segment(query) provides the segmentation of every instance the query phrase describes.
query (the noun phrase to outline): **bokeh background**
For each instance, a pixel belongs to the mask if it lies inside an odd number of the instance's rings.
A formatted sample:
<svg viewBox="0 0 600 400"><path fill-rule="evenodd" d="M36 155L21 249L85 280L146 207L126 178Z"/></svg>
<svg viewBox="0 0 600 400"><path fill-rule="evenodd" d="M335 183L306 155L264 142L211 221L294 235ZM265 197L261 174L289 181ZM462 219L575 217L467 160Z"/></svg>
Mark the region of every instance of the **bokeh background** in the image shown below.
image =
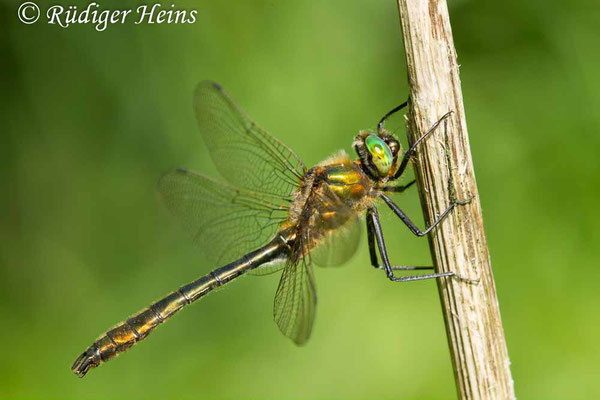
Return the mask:
<svg viewBox="0 0 600 400"><path fill-rule="evenodd" d="M381 115L407 97L406 69L395 1L177 1L177 8L198 9L197 23L186 25L114 25L99 33L90 25L62 28L41 22L26 26L17 20L18 2L0 1L1 110L0 129L0 343L0 397L9 399L194 398L229 399L450 399L456 394L435 281L395 285L369 266L365 238L355 258L345 268L316 270L320 307L310 344L300 349L280 334L270 315L278 277L246 277L179 314L139 346L80 380L69 371L72 362L100 333L157 298L212 269L159 203L153 186L162 172L177 165L217 175L195 126L191 92L198 81L209 78L220 82L259 123L293 148L310 165L341 148L348 150L358 129L373 128ZM519 1L487 2L450 0L451 19L459 58L471 145L517 395L521 399L591 399L600 397L600 248L600 164L597 159L600 148L600 6L597 1ZM430 262L427 241L414 238L401 223L385 212L384 225L393 260L418 265ZM397 200L422 225L418 195L410 191ZM102 8L135 8L138 2L101 1ZM401 118L394 122L400 137L404 137ZM43 11L51 4L39 1Z"/></svg>

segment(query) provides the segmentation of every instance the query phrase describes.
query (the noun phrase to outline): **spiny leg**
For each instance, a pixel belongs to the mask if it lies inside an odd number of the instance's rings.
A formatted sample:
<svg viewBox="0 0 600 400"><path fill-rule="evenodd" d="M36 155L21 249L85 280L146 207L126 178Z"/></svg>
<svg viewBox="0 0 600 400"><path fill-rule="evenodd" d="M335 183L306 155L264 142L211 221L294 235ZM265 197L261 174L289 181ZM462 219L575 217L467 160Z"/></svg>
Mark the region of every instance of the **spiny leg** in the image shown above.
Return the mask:
<svg viewBox="0 0 600 400"><path fill-rule="evenodd" d="M380 193L380 196L390 208L406 225L414 234L420 237L424 236L437 226L452 210L457 205L463 205L468 203L474 198L472 196L465 200L457 200L455 194L453 176L450 164L450 158L448 140L447 134L445 137L447 162L449 171L448 183L450 195L450 206L428 227L422 232L399 207L387 196L383 193ZM411 151L414 152L417 144L427 135L437 128L441 122L445 120L452 112L452 110L443 116L423 135L416 141L406 153L401 165L400 169L405 168L405 162L408 162L407 156Z"/></svg>
<svg viewBox="0 0 600 400"><path fill-rule="evenodd" d="M407 226L415 235L421 237L427 234L439 224L452 210L457 205L463 205L469 203L475 196L471 196L464 200L457 200L455 195L453 177L451 167L447 134L445 137L447 163L449 170L449 177L448 181L451 205L442 213L432 225L421 231L395 203L387 196L380 192L380 196L392 210ZM396 281L407 281L418 280L448 276L455 276L461 280L473 284L479 284L480 278L473 280L474 279L465 278L451 271L433 274L402 277L394 277L392 272L393 268L389 265L388 257L383 255L386 250L380 223L377 212L373 207L373 211L366 217L372 219L371 225L375 231L375 235L377 239L380 252L384 261L383 269L385 269L389 279ZM396 179L402 174L411 156L416 151L416 147L423 139L437 128L452 112L452 110L443 116L423 135L413 144L405 154L399 169L391 180ZM399 267L395 269L429 269L426 267L411 267L405 268ZM414 180L401 189L405 189L414 183Z"/></svg>
<svg viewBox="0 0 600 400"><path fill-rule="evenodd" d="M376 251L375 228L374 228L371 214L374 212L369 208L367 211L366 226L367 224L367 234L369 250L371 265L375 268L385 270L385 266L379 264ZM431 266L391 266L391 270L430 270L434 268Z"/></svg>
<svg viewBox="0 0 600 400"><path fill-rule="evenodd" d="M376 268L379 268L379 264L376 249L375 233L372 218L373 209L367 209L366 221L367 235L368 243L370 258L371 265Z"/></svg>
<svg viewBox="0 0 600 400"><path fill-rule="evenodd" d="M387 196L383 192L379 195L392 210L406 225L414 234L420 237L424 236L437 226L452 210L457 205L463 205L469 203L473 198L473 196L465 200L457 200L455 194L453 176L450 167L450 157L448 149L448 136L445 137L446 149L446 156L449 170L448 187L449 185L450 198L451 204L432 224L423 231L421 231L399 207ZM445 120L452 112L450 111L441 118L423 135L417 140L405 154L405 156L400 167L401 168L405 167L406 155L413 151L418 143L427 135L437 128L441 122ZM410 186L414 181L409 184Z"/></svg>
<svg viewBox="0 0 600 400"><path fill-rule="evenodd" d="M371 226L376 240L378 249L384 265L381 268L385 270L387 276L390 280L399 282L420 280L451 276L459 276L452 272L446 272L430 274L401 277L396 277L393 272L394 268L390 264L385 244L382 230L377 211L373 206L367 213L367 219L372 221L367 226ZM417 269L429 269L432 267L401 267L402 270L408 269L412 270ZM371 253L371 261L375 257Z"/></svg>
<svg viewBox="0 0 600 400"><path fill-rule="evenodd" d="M396 281L406 281L426 279L447 276L455 276L461 280L473 284L478 284L480 279L471 279L458 275L454 271L425 275L410 276L398 278L393 276L392 270L397 269L402 270L429 269L426 267L416 267L400 268L402 267L392 268L389 264L389 259L386 265L387 255L383 255L386 250L380 223L376 210L373 208L370 214L368 211L367 218L371 217L372 221L371 223L375 232L375 235L381 256L384 262L384 269L389 279ZM424 231L420 231L418 228L391 199L382 193L380 195L386 203L409 228L415 235L421 237L427 234L441 222L455 206L465 204L471 201L473 197L463 201L454 201L450 207L444 211L434 223Z"/></svg>
<svg viewBox="0 0 600 400"><path fill-rule="evenodd" d="M391 192L400 193L404 191L413 185L413 184L417 181L413 180L412 181L405 185L391 186L387 186L383 187L383 191L386 192Z"/></svg>
<svg viewBox="0 0 600 400"><path fill-rule="evenodd" d="M452 202L450 206L428 227L425 230L421 231L400 208L385 194L381 193L380 196L384 201L390 208L405 224L411 231L414 235L421 237L426 235L440 223L452 210L456 205L461 205L470 202L472 198L470 198L464 201L456 201Z"/></svg>
<svg viewBox="0 0 600 400"><path fill-rule="evenodd" d="M401 176L406 168L410 159L415 153L416 149L420 142L424 140L428 135L435 131L438 126L447 118L454 112L450 111L445 114L435 123L432 126L429 130L418 138L409 148L404 154L400 165L391 180L395 180Z"/></svg>
<svg viewBox="0 0 600 400"><path fill-rule="evenodd" d="M408 100L396 107L384 115L379 122L377 127L378 131L378 133L382 133L382 132L384 128L383 126L385 122L390 116L399 111L407 106L408 102Z"/></svg>
<svg viewBox="0 0 600 400"><path fill-rule="evenodd" d="M391 266L392 271L393 270L408 271L421 270L432 270L435 268L432 266ZM375 267L382 270L385 270L385 267L382 265Z"/></svg>

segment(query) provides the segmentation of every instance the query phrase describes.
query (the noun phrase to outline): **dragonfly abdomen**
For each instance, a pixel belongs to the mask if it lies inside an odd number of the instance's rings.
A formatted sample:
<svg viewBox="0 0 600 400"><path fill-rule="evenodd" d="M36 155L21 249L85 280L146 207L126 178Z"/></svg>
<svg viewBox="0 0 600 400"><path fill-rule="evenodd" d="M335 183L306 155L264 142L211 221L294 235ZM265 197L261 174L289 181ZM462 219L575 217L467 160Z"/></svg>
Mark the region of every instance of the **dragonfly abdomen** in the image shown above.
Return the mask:
<svg viewBox="0 0 600 400"><path fill-rule="evenodd" d="M279 233L273 241L233 262L215 270L191 283L185 285L149 306L107 332L94 342L73 364L72 369L79 377L83 377L89 370L115 357L146 337L159 325L164 322L185 306L199 299L213 290L227 283L248 271L281 256L289 249L285 239Z"/></svg>

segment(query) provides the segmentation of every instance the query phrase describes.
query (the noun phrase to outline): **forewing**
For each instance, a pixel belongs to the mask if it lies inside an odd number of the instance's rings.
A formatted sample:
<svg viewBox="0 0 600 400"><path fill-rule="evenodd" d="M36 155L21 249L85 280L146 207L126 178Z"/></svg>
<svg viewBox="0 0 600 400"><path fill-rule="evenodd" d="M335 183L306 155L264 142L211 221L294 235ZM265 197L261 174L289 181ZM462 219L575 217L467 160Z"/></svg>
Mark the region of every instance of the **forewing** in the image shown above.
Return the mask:
<svg viewBox="0 0 600 400"><path fill-rule="evenodd" d="M288 264L284 270L279 283L274 302L274 319L282 333L294 341L297 345L301 345L305 344L311 334L314 321L317 301L314 279L312 269L305 259L301 259L298 263L292 264Z"/></svg>
<svg viewBox="0 0 600 400"><path fill-rule="evenodd" d="M289 196L297 186L305 171L303 163L293 151L253 122L217 83L209 81L199 83L195 93L194 106L199 128L209 150L211 156L220 173L234 186L257 192L280 196Z"/></svg>
<svg viewBox="0 0 600 400"><path fill-rule="evenodd" d="M194 242L202 249L211 262L220 265L230 262L263 245L274 236L280 224L286 217L289 203L284 199L234 188L199 174L182 169L175 169L164 174L158 182L157 189L162 200L170 212L178 218L184 227L192 234Z"/></svg>

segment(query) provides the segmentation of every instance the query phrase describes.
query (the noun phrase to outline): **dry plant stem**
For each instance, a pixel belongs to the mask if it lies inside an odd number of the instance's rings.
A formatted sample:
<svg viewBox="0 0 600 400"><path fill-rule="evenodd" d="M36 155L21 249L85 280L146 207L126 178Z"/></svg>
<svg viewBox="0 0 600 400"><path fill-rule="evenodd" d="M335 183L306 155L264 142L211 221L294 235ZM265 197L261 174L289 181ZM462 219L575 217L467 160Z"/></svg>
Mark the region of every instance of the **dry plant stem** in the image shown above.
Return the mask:
<svg viewBox="0 0 600 400"><path fill-rule="evenodd" d="M445 0L398 0L399 9L407 60L411 105L409 120L409 138L412 142L448 111L454 112L420 147L416 157L415 170L421 198L427 220L430 224L449 204L452 189L459 200L475 196L469 204L458 206L430 236L430 247L437 272L454 271L462 277L481 278L478 285L451 278L437 279L458 391L461 399L515 399L513 383L483 224L467 133L456 54ZM449 188L449 179L453 184L454 189Z"/></svg>

